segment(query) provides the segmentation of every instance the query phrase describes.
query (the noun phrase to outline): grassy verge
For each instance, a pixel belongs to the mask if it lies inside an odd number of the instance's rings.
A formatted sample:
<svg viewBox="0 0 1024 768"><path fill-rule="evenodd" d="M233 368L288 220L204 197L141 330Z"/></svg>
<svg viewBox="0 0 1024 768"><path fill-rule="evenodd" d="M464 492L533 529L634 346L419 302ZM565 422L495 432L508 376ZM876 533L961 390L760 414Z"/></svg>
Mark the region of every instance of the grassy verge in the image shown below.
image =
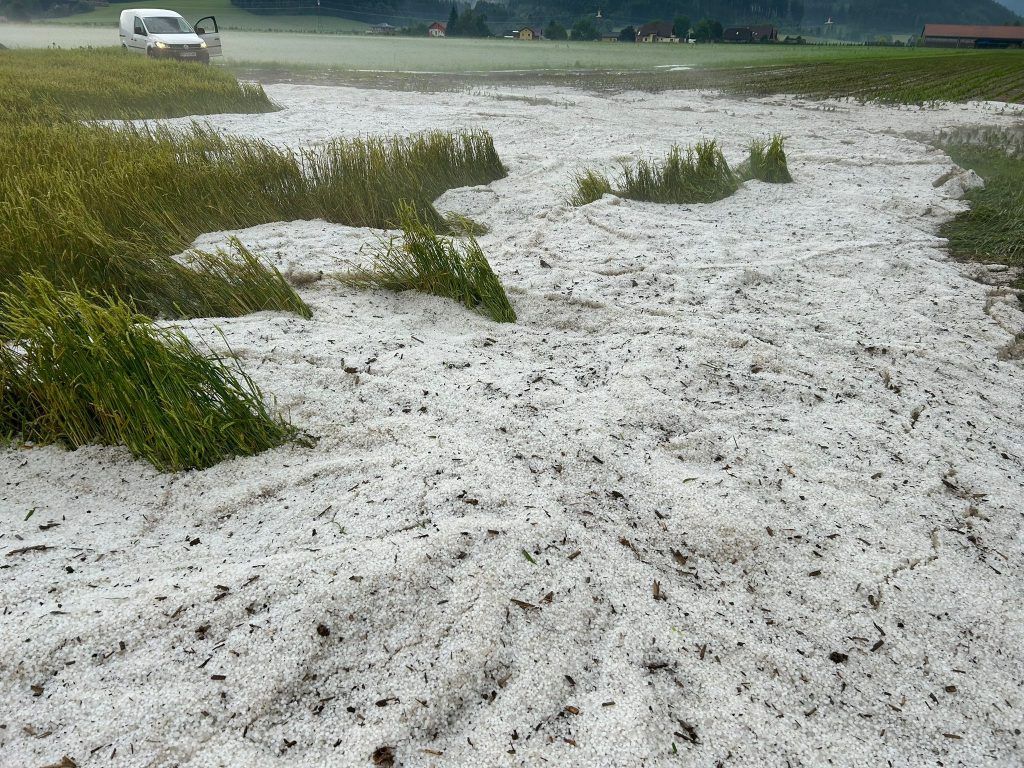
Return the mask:
<svg viewBox="0 0 1024 768"><path fill-rule="evenodd" d="M574 206L584 205L599 199L603 194L612 193L620 197L642 201L671 204L689 204L713 202L730 196L737 191L742 181L752 179L773 183L791 183L782 135L776 135L769 141L755 140L751 145L749 159L735 172L731 169L715 141L704 141L684 150L674 146L666 159L660 162L640 160L633 166L624 166L617 187L603 174L588 170L576 176L575 181L576 188L569 201Z"/></svg>
<svg viewBox="0 0 1024 768"><path fill-rule="evenodd" d="M948 239L951 254L962 259L1024 267L1024 141L1019 136L1015 139L995 130L967 139L953 135L942 146L959 166L972 169L984 179L985 187L968 191L965 196L970 204L970 210L960 214L942 228L941 234Z"/></svg>
<svg viewBox="0 0 1024 768"><path fill-rule="evenodd" d="M18 341L17 347L0 344L0 436L47 443L58 442L73 448L92 443L109 445L124 444L134 455L168 471L207 467L230 456L254 454L281 444L294 436L294 430L269 412L260 391L240 369L202 354L176 328L160 328L121 301L57 290L48 280L29 276L22 280L17 290L0 296L0 320Z"/></svg>
<svg viewBox="0 0 1024 768"><path fill-rule="evenodd" d="M69 120L159 118L228 112L252 114L276 109L259 84L241 83L221 69L169 61L155 61L114 48L66 50L32 49L0 51L0 110L5 122L24 122L31 119L49 122Z"/></svg>
<svg viewBox="0 0 1024 768"><path fill-rule="evenodd" d="M464 242L441 236L410 207L404 207L401 214L402 238L393 238L386 242L375 256L372 268L357 269L341 278L346 284L361 288L376 288L395 291L415 290L452 299L499 322L515 322L516 314L502 286L475 239L471 236Z"/></svg>
<svg viewBox="0 0 1024 768"><path fill-rule="evenodd" d="M940 234L948 239L950 253L956 259L1006 265L1017 274L1014 280L1012 271L1006 277L1005 283L1017 289L1019 301L1024 305L1024 132L984 128L980 131L955 131L942 138L941 145L959 166L973 170L984 179L984 187L968 190L964 195L971 206L942 227ZM1000 353L1003 358L1024 358L1024 333L1018 333L1015 340Z"/></svg>

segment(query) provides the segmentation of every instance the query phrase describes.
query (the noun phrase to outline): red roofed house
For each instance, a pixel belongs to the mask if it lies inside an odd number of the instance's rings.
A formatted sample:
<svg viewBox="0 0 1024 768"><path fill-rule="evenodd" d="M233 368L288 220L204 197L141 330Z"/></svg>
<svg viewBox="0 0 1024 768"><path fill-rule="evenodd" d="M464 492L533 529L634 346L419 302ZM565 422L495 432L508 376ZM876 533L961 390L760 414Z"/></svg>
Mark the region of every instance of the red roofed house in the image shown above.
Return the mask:
<svg viewBox="0 0 1024 768"><path fill-rule="evenodd" d="M661 42L678 42L678 38L674 35L672 22L657 21L645 24L637 31L636 42L646 42L650 43Z"/></svg>
<svg viewBox="0 0 1024 768"><path fill-rule="evenodd" d="M1024 45L1024 26L969 25L926 24L921 36L921 44L928 47L975 48L996 48L1019 47Z"/></svg>
<svg viewBox="0 0 1024 768"><path fill-rule="evenodd" d="M434 22L428 27L427 32L428 36L438 38L446 36L446 24L442 22Z"/></svg>

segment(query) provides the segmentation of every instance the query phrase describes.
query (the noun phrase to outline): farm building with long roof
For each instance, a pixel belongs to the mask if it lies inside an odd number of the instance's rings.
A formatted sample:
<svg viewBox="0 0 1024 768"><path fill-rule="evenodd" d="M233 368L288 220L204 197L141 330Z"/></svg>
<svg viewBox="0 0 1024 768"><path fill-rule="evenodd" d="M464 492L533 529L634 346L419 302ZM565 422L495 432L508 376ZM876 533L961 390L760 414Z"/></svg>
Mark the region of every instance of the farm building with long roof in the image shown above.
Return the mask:
<svg viewBox="0 0 1024 768"><path fill-rule="evenodd" d="M921 45L931 47L972 48L996 48L1019 47L1024 44L1024 26L970 25L926 24L921 37Z"/></svg>

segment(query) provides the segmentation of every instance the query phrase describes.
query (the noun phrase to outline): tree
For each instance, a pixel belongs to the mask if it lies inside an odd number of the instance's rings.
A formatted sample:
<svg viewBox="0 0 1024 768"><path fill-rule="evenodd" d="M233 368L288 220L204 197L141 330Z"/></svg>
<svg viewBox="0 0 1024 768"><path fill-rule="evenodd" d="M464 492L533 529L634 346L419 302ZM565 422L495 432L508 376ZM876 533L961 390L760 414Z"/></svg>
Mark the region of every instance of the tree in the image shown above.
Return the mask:
<svg viewBox="0 0 1024 768"><path fill-rule="evenodd" d="M460 16L453 5L446 30L446 37L491 37L491 32L486 23L486 14L471 8L464 11Z"/></svg>
<svg viewBox="0 0 1024 768"><path fill-rule="evenodd" d="M486 15L483 13L474 9L467 9L462 15L459 21L459 34L466 37L491 37L491 32L486 23Z"/></svg>
<svg viewBox="0 0 1024 768"><path fill-rule="evenodd" d="M567 40L568 36L567 29L556 21L552 20L544 31L544 36L550 40Z"/></svg>
<svg viewBox="0 0 1024 768"><path fill-rule="evenodd" d="M675 17L673 24L673 34L678 38L682 40L688 39L690 27L690 18L683 16Z"/></svg>
<svg viewBox="0 0 1024 768"><path fill-rule="evenodd" d="M30 8L28 3L23 0L11 0L5 5L0 4L0 11L2 11L12 20L26 21L30 19Z"/></svg>
<svg viewBox="0 0 1024 768"><path fill-rule="evenodd" d="M488 0L479 0L474 7L477 12L483 14L488 20L496 22L507 21L510 16L506 6L498 2L491 2Z"/></svg>
<svg viewBox="0 0 1024 768"><path fill-rule="evenodd" d="M789 17L799 30L803 20L805 8L803 0L792 0L789 9Z"/></svg>
<svg viewBox="0 0 1024 768"><path fill-rule="evenodd" d="M601 36L600 32L593 21L589 18L582 18L575 22L572 28L572 40L588 41L599 40Z"/></svg>
<svg viewBox="0 0 1024 768"><path fill-rule="evenodd" d="M619 31L618 40L621 42L635 42L637 33L636 29L632 26L628 26Z"/></svg>
<svg viewBox="0 0 1024 768"><path fill-rule="evenodd" d="M694 28L694 37L699 42L711 42L721 40L723 35L723 31L721 23L716 20L705 18L698 22Z"/></svg>

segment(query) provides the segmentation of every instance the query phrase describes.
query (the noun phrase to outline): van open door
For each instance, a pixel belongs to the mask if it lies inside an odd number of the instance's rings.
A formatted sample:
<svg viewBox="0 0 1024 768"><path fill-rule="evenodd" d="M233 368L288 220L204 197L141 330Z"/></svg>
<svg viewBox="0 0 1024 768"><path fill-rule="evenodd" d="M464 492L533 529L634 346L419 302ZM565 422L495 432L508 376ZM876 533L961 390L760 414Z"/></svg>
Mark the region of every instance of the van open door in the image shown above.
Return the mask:
<svg viewBox="0 0 1024 768"><path fill-rule="evenodd" d="M222 46L216 19L212 15L201 19L194 24L194 29L197 35L206 42L208 51L210 57L218 56L222 56Z"/></svg>
<svg viewBox="0 0 1024 768"><path fill-rule="evenodd" d="M146 53L148 44L148 33L140 16L132 14L121 23L125 26L129 25L130 34L126 34L124 44L126 48L137 53ZM124 28L121 33L125 33Z"/></svg>

